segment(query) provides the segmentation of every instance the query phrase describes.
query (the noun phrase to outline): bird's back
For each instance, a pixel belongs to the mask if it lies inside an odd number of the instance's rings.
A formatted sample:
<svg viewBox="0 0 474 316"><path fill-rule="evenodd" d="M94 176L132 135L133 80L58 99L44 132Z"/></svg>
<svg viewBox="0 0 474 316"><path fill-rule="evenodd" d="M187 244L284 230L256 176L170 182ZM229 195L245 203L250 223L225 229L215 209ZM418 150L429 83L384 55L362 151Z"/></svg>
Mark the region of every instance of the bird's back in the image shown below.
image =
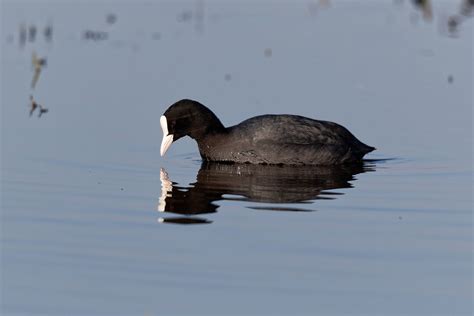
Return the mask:
<svg viewBox="0 0 474 316"><path fill-rule="evenodd" d="M248 119L237 125L233 126L228 129L231 138L241 143L241 155L243 160L248 159L252 162L300 164L337 164L359 160L367 153L375 149L360 142L351 132L344 127L333 122L316 120L296 115L263 115Z"/></svg>

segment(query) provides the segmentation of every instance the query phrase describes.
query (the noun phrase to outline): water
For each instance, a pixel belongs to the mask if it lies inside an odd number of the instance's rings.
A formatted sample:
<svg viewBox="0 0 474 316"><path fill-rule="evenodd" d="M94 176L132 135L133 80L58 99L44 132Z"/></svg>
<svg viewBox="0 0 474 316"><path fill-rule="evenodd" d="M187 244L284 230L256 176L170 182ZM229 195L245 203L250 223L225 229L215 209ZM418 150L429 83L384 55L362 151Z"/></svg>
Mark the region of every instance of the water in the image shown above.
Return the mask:
<svg viewBox="0 0 474 316"><path fill-rule="evenodd" d="M409 2L332 1L327 9L314 2L99 2L37 3L6 1L2 2L2 126L1 315L175 315L279 314L336 315L472 315L472 248L472 105L472 19L465 17L456 32L446 33L447 20L460 11L458 2L432 2L432 21L422 19L424 14ZM232 125L254 115L269 113L291 113L338 122L351 130L362 141L377 148L363 165L347 169L262 167L202 164L194 141L185 138L172 146L164 159L159 156L161 137L159 117L170 104L184 97L195 99L212 108L225 125ZM48 58L33 89L31 55ZM38 108L29 118L29 95L49 111L38 118ZM35 39L21 31L36 25Z"/></svg>

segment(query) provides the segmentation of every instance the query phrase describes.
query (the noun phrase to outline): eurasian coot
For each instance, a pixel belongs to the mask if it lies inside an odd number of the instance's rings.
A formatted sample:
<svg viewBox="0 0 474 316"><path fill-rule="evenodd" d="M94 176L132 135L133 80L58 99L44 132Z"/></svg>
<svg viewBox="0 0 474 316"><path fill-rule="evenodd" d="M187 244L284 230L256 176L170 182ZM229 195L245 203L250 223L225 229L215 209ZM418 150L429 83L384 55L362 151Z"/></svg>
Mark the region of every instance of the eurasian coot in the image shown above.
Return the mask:
<svg viewBox="0 0 474 316"><path fill-rule="evenodd" d="M162 157L173 142L184 136L189 136L197 141L202 160L212 161L264 164L313 165L329 165L349 163L360 161L364 155L376 149L361 142L343 126L327 121L321 121L294 115L267 115L257 116L246 120L237 125L226 128L212 111L197 101L183 99L170 106L160 119L163 136L160 152Z"/></svg>

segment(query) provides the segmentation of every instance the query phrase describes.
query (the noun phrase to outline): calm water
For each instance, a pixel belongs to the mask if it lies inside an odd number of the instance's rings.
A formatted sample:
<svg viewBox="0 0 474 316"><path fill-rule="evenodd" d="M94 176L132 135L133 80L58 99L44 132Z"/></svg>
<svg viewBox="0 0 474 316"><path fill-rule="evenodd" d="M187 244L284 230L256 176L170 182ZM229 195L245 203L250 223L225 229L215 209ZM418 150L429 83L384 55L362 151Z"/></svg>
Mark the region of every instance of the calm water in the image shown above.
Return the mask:
<svg viewBox="0 0 474 316"><path fill-rule="evenodd" d="M468 315L473 313L473 211L472 119L473 97L473 19L457 15L458 29L449 29L450 16L460 13L459 1L435 1L425 16L408 1L330 1L327 9L317 1L288 2L202 2L47 2L2 1L1 70L2 141L1 154L1 315L228 315L274 314L341 315ZM212 108L226 126L265 113L292 113L342 123L366 143L378 148L363 165L346 168L293 167L201 164L196 144L190 139L179 140L161 159L159 117L170 104L183 97L196 99ZM33 90L32 52L48 59ZM29 117L29 95L49 111L38 118L39 108Z"/></svg>

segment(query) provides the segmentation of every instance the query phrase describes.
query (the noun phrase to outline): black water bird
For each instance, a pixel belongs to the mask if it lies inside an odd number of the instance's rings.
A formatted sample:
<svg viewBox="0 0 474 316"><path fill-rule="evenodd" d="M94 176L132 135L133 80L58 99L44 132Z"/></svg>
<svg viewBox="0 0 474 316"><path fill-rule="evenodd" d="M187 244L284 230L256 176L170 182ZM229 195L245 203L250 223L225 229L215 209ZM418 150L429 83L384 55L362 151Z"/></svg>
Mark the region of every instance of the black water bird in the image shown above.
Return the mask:
<svg viewBox="0 0 474 316"><path fill-rule="evenodd" d="M246 120L237 125L226 128L212 111L198 102L191 100L185 99L172 104L159 119L163 133L163 138L160 151L162 157L173 142L184 136L189 136L197 141L202 160L211 161L263 164L310 165L332 165L350 163L361 161L364 155L376 149L367 145L358 140L354 135L341 125L327 121L321 121L295 115L267 115L257 116Z"/></svg>

